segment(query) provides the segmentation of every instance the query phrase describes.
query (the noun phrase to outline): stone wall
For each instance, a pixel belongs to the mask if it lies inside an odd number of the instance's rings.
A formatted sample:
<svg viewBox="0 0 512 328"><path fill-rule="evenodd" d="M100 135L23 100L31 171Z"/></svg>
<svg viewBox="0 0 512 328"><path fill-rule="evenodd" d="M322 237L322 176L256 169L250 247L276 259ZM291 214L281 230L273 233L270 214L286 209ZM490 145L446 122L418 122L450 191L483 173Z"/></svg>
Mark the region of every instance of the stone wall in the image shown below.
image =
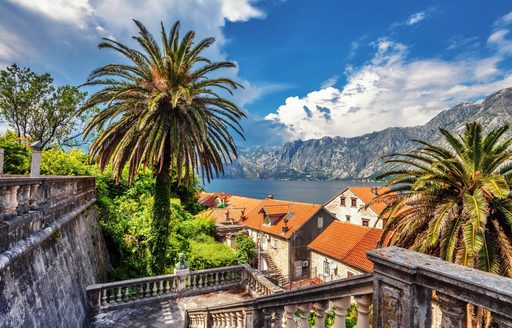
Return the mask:
<svg viewBox="0 0 512 328"><path fill-rule="evenodd" d="M365 204L357 195L355 195L350 189L346 189L343 193L332 199L331 201L324 205L325 209L331 213L336 216L337 219L343 222L347 222L347 215L350 216L350 223L362 225L362 218L369 219L369 226L371 227L382 228L382 221L379 221L375 227L378 217L377 213L370 208L368 209L362 209ZM340 197L345 196L345 206L341 206ZM352 207L351 200L353 198L357 198L356 203L356 207Z"/></svg>
<svg viewBox="0 0 512 328"><path fill-rule="evenodd" d="M4 242L0 255L0 327L76 327L87 326L91 311L85 290L86 286L103 281L109 264L108 256L101 233L95 208L94 178L86 177L49 177L45 178L0 178L0 236Z"/></svg>
<svg viewBox="0 0 512 328"><path fill-rule="evenodd" d="M316 252L311 250L311 277L317 277L325 281L329 281L346 278L350 276L357 275L365 273L358 269L352 267L340 261ZM330 273L327 277L324 273L324 264L325 260L330 261L329 270L330 268Z"/></svg>

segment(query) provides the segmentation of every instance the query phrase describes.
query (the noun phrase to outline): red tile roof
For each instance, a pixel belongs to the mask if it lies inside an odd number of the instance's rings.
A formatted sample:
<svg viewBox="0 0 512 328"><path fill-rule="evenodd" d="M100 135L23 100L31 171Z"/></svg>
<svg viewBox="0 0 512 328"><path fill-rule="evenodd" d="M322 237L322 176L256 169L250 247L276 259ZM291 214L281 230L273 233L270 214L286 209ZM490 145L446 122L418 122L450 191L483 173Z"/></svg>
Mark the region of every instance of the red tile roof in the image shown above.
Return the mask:
<svg viewBox="0 0 512 328"><path fill-rule="evenodd" d="M382 233L381 229L365 227L339 221L335 221L330 225L315 239L309 245L310 249L357 268L368 272L373 270L373 263L367 259L366 252L375 248L378 241Z"/></svg>
<svg viewBox="0 0 512 328"><path fill-rule="evenodd" d="M264 211L268 216L282 216L289 213L289 205L266 205L268 206L263 206L260 211Z"/></svg>
<svg viewBox="0 0 512 328"><path fill-rule="evenodd" d="M265 199L254 209L247 214L245 220L241 222L244 225L249 228L282 237L288 238L296 231L315 214L323 207L321 205L277 200L273 199ZM277 209L272 213L283 212L287 207L287 215L283 215L270 226L264 225L264 215L262 211L263 208L268 209L275 207ZM282 230L285 225L284 217L288 217L288 221L286 225L288 229L284 234Z"/></svg>
<svg viewBox="0 0 512 328"><path fill-rule="evenodd" d="M221 193L215 192L217 193L213 193L201 192L199 196L199 203L204 206L209 208L214 207L216 207L216 201L218 197L222 200L227 201L233 196L230 194Z"/></svg>
<svg viewBox="0 0 512 328"><path fill-rule="evenodd" d="M250 211L257 207L261 202L261 200L252 198L237 196L232 196L228 199L227 206L223 208L212 208L207 210L199 215L201 217L209 218L213 219L216 223L221 223L226 222L226 212L228 212L228 217L229 221L236 223L240 221L243 213L247 214Z"/></svg>

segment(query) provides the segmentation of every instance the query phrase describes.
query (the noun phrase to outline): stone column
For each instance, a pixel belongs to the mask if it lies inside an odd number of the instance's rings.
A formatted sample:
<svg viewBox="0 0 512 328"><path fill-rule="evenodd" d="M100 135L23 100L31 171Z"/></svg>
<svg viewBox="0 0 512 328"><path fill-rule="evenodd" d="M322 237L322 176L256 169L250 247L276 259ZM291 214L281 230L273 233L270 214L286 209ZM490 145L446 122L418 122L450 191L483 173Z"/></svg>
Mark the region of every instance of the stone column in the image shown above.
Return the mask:
<svg viewBox="0 0 512 328"><path fill-rule="evenodd" d="M308 320L311 309L311 303L303 303L305 304L301 304L298 306L299 312L298 328L308 328Z"/></svg>
<svg viewBox="0 0 512 328"><path fill-rule="evenodd" d="M297 308L297 306L295 305L287 305L284 307L285 315L285 321L286 319L285 326L287 328L296 328L294 319L295 317L295 312Z"/></svg>
<svg viewBox="0 0 512 328"><path fill-rule="evenodd" d="M32 152L31 169L30 176L33 177L39 177L40 175L40 167L42 150L42 146L40 142L36 142L32 144L31 143Z"/></svg>

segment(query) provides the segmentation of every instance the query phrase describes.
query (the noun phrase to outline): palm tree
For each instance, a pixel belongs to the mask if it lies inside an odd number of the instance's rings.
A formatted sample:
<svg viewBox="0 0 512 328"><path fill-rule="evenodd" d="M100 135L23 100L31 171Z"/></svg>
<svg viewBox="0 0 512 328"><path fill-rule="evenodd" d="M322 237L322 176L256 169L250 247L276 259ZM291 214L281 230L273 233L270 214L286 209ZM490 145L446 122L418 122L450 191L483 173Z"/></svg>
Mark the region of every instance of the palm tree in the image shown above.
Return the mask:
<svg viewBox="0 0 512 328"><path fill-rule="evenodd" d="M389 179L387 184L392 190L378 196L373 202L387 202L386 209L380 216L386 223L380 245L393 244L440 257L445 260L497 274L512 277L512 201L510 195L510 184L512 176L512 153L510 149L512 138L503 138L509 127L504 126L483 135L481 124L471 123L466 125L464 134L456 136L443 129L439 129L447 147L437 146L421 141L419 148L406 153L390 154L385 161L398 167L380 177Z"/></svg>
<svg viewBox="0 0 512 328"><path fill-rule="evenodd" d="M161 23L161 44L157 43L151 34L141 22L134 20L139 33L133 37L141 50L133 49L113 39L106 38L98 47L114 50L126 59L128 63L104 65L91 73L85 85L101 87L86 101L85 108L94 108L102 104L103 109L94 117L84 131L85 138L92 130L100 130L100 134L91 146L90 151L102 170L111 163L114 177L119 180L126 165L130 182L144 166L151 168L156 178L152 224L152 236L149 242L151 257L149 269L152 274L161 274L169 262L166 256L170 219L170 201L171 169L176 168L178 178L186 183L197 174L208 181L223 171L223 163L230 161L237 156L236 144L229 132L233 131L242 137L242 129L239 120L246 115L233 103L222 97L226 92L230 94L241 85L216 73L219 69L236 67L234 63L225 61L212 62L201 53L214 42L214 38L207 38L195 44L193 30L180 39L179 30L180 24L176 21L168 34Z"/></svg>

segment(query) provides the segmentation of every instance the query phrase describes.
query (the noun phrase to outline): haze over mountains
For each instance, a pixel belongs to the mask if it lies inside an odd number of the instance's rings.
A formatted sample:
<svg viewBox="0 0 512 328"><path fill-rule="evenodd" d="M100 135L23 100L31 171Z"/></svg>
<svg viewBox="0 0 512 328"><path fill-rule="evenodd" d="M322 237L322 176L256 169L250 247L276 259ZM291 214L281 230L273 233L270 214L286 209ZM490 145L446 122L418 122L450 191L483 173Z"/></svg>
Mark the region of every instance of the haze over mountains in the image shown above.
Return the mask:
<svg viewBox="0 0 512 328"><path fill-rule="evenodd" d="M463 131L465 123L475 121L482 123L487 130L496 128L512 121L512 88L507 88L499 91L489 96L483 101L463 103L440 113L426 124L421 126L395 128L391 128L351 138L337 137L325 137L320 139L298 140L286 143L280 147L269 147L263 146L241 151L239 159L227 167L225 177L230 178L275 179L361 179L373 177L384 170L384 164L380 156L395 152L403 152L417 146L412 140L417 139L435 143L440 141L438 130L441 127L453 132Z"/></svg>

